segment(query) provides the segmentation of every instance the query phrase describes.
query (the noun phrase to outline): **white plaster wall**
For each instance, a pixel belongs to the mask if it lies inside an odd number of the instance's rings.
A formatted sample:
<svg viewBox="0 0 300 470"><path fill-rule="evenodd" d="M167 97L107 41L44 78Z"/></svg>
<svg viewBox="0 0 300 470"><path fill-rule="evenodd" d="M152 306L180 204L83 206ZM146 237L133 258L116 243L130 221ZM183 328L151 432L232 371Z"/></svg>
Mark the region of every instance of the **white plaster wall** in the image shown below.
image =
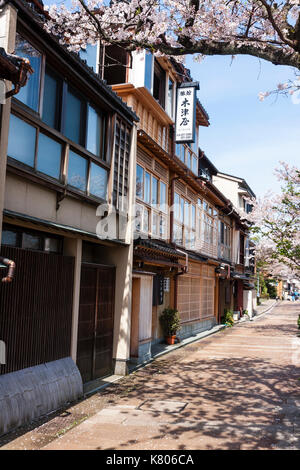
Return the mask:
<svg viewBox="0 0 300 470"><path fill-rule="evenodd" d="M253 315L253 292L250 290L244 290L243 293L243 310L247 310L250 317L254 316Z"/></svg>
<svg viewBox="0 0 300 470"><path fill-rule="evenodd" d="M138 52L134 51L132 54L132 67L129 71L129 83L133 84L136 88L140 87L144 87L145 79L145 51L143 50L142 52Z"/></svg>
<svg viewBox="0 0 300 470"><path fill-rule="evenodd" d="M257 306L257 292L256 290L252 290L252 303L253 311Z"/></svg>
<svg viewBox="0 0 300 470"><path fill-rule="evenodd" d="M97 224L100 218L96 216L97 206L92 205L67 197L61 201L59 209L56 212L56 193L52 190L8 173L6 179L4 208L13 211L52 222L59 223L91 232L95 233Z"/></svg>
<svg viewBox="0 0 300 470"><path fill-rule="evenodd" d="M227 178L219 176L214 176L213 174L213 184L232 202L235 207L239 207L238 192L238 183Z"/></svg>

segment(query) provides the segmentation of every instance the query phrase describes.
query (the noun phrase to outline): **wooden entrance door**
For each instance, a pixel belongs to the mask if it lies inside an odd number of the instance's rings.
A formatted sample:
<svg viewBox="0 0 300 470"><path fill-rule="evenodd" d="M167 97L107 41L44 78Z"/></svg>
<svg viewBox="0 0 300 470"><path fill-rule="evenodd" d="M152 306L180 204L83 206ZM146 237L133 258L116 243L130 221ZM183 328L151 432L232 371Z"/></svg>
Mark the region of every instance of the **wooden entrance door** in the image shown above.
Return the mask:
<svg viewBox="0 0 300 470"><path fill-rule="evenodd" d="M132 304L131 327L131 332L130 353L131 357L138 357L139 344L144 342L151 341L152 333L152 307L153 285L153 280L151 275L142 275L140 276L133 277L132 290Z"/></svg>
<svg viewBox="0 0 300 470"><path fill-rule="evenodd" d="M78 331L77 364L82 376L83 382L85 383L112 373L113 369L113 337L115 282L115 268L113 267L88 264L83 264L81 272L81 280Z"/></svg>

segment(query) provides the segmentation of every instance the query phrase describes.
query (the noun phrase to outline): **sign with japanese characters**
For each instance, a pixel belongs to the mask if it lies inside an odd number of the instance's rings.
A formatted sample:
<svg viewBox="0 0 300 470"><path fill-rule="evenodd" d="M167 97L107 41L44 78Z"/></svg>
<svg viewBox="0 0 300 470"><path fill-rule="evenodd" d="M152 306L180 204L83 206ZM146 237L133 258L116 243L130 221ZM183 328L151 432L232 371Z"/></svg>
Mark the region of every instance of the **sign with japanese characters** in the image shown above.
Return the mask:
<svg viewBox="0 0 300 470"><path fill-rule="evenodd" d="M176 120L175 129L175 143L191 143L195 141L196 107L196 91L199 87L198 81L191 83L185 83L177 88Z"/></svg>

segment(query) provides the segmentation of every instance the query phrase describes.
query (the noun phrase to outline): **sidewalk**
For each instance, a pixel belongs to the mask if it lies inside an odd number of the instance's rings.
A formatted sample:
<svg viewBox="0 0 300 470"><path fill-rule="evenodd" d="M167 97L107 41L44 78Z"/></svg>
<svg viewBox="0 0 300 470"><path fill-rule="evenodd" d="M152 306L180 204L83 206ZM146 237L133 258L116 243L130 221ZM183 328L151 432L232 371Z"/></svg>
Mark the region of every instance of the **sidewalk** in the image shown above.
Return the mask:
<svg viewBox="0 0 300 470"><path fill-rule="evenodd" d="M206 349L206 344L211 344L214 356L219 354L218 342L222 341L223 335L217 335L212 339L213 334L226 329L230 334L241 329L229 329L222 325L217 325L209 330L202 332L175 345L156 344L153 348L153 355L150 361L133 368L127 377L113 376L102 379L102 385L96 390L90 390L79 402L71 404L63 410L58 411L40 421L18 430L0 439L0 448L5 449L39 449L56 440L60 441L64 435L72 436L71 429L86 429L80 425L87 421L92 423L91 419L100 413L101 418L103 414L108 415L105 419L115 422L115 413L123 414L131 410L136 410L137 405L136 398L140 404L139 390L142 391L144 383L143 378L147 376L146 383L154 376L159 376L174 365L174 360L177 355L189 357L192 362L193 351ZM271 309L277 301L265 301L259 308L259 316ZM133 401L126 401L136 391L137 395ZM251 322L247 321L239 326L251 326ZM114 404L119 411L113 411L109 408ZM174 371L171 382L179 375ZM169 354L166 359L160 357ZM123 406L119 409L120 400ZM199 340L204 340L194 346ZM166 368L162 364L169 364Z"/></svg>
<svg viewBox="0 0 300 470"><path fill-rule="evenodd" d="M262 303L259 305L254 309L253 310L253 314L251 318L247 316L243 316L242 318L235 322L235 326L245 322L254 321L259 318L264 314L270 311L274 306L279 304L279 301L276 301L276 299L266 299L260 302Z"/></svg>
<svg viewBox="0 0 300 470"><path fill-rule="evenodd" d="M40 445L45 450L79 449L102 450L182 450L197 449L248 450L296 450L300 448L299 387L299 371L295 363L295 342L297 338L297 318L300 306L281 301L274 314L263 316L258 323L246 322L239 328L232 328L213 338L207 338L197 344L188 346L157 360L126 378L97 396L106 397L106 403L82 423ZM260 315L273 306L270 301L260 309ZM5 448L20 448L21 441Z"/></svg>
<svg viewBox="0 0 300 470"><path fill-rule="evenodd" d="M208 330L205 330L197 334L188 337L173 345L168 345L163 342L158 343L152 346L152 356L150 360L144 363L136 365L135 363L129 364L129 373L130 373L144 366L159 357L169 353L172 351L187 345L188 344L195 342L214 334L225 328L225 324L218 324Z"/></svg>
<svg viewBox="0 0 300 470"><path fill-rule="evenodd" d="M256 317L261 315L265 313L271 309L271 308L277 304L279 304L280 301L276 301L276 299L268 299L270 300L265 299L261 301L261 305L257 305L255 309L254 310L254 316Z"/></svg>

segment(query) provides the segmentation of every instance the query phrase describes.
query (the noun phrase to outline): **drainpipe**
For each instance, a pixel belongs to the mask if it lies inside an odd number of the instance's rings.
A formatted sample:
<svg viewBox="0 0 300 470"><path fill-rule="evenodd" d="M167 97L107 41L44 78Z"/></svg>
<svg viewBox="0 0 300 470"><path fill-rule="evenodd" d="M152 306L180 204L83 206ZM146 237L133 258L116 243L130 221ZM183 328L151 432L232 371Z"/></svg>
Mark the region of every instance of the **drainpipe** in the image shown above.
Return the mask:
<svg viewBox="0 0 300 470"><path fill-rule="evenodd" d="M182 268L181 272L175 274L174 278L175 282L174 289L174 306L176 310L177 308L177 302L178 284L178 276L185 274L188 272L188 255L187 253L183 251L178 249L175 244L174 244L177 252L185 255L186 259L185 265Z"/></svg>
<svg viewBox="0 0 300 470"><path fill-rule="evenodd" d="M8 267L8 272L6 277L2 278L2 282L7 283L11 282L13 279L15 268L15 262L5 258L1 257L0 258L0 263L2 263Z"/></svg>

